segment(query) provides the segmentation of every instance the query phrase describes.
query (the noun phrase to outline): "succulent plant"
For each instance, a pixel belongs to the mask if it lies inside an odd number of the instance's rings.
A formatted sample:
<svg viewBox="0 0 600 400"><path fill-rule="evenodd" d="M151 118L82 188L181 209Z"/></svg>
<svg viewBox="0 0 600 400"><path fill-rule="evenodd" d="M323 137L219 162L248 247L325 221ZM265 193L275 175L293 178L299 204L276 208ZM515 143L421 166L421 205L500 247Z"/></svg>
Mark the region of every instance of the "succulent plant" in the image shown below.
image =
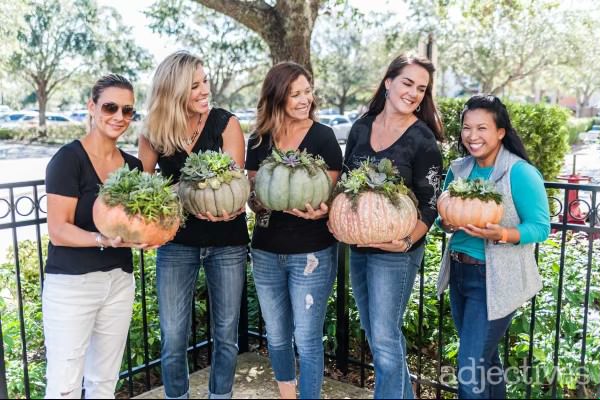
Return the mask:
<svg viewBox="0 0 600 400"><path fill-rule="evenodd" d="M327 170L327 165L321 156L317 155L316 156L309 153L304 149L303 151L295 150L289 150L285 152L274 150L271 155L261 162L261 166L265 164L275 163L283 165L289 168L295 168L302 167L307 169L309 175L313 176L318 173L318 169Z"/></svg>
<svg viewBox="0 0 600 400"><path fill-rule="evenodd" d="M336 187L335 194L345 193L353 200L353 204L356 204L356 200L361 193L365 191L371 191L383 194L396 206L398 203L398 194L408 195L416 205L417 201L412 191L405 186L397 170L389 159L382 159L377 163L368 158L360 163L359 167L343 174Z"/></svg>
<svg viewBox="0 0 600 400"><path fill-rule="evenodd" d="M502 195L497 192L495 185L492 181L479 178L473 180L469 180L462 178L458 178L449 184L447 189L452 197L458 197L464 199L478 199L484 201L492 201L498 204L502 204Z"/></svg>
<svg viewBox="0 0 600 400"><path fill-rule="evenodd" d="M242 177L243 173L236 165L234 160L228 154L209 150L204 152L190 154L187 158L183 168L181 170L181 175L180 180L183 182L194 182L200 190L209 186L213 189L218 189L222 183L230 183L232 179Z"/></svg>

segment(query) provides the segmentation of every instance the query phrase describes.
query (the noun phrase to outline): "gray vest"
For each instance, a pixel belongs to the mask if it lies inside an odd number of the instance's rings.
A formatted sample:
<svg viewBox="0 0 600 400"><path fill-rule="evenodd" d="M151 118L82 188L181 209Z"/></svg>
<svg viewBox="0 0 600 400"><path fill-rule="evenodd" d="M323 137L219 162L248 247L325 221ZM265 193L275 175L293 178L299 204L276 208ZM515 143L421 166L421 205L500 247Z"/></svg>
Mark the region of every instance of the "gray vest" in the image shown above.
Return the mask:
<svg viewBox="0 0 600 400"><path fill-rule="evenodd" d="M486 288L488 320L494 320L502 318L514 311L531 298L542 288L542 284L534 254L534 244L518 245L510 244L495 244L491 241L485 240L486 274ZM500 224L505 227L514 227L521 223L511 195L510 172L513 165L522 159L507 150L502 146L497 156L490 180L495 182L498 190L502 195L504 211ZM466 178L470 175L475 161L473 157L469 156L452 162L450 167L455 178ZM441 267L437 285L438 296L441 296L448 285L450 272L450 255L448 246L442 258Z"/></svg>

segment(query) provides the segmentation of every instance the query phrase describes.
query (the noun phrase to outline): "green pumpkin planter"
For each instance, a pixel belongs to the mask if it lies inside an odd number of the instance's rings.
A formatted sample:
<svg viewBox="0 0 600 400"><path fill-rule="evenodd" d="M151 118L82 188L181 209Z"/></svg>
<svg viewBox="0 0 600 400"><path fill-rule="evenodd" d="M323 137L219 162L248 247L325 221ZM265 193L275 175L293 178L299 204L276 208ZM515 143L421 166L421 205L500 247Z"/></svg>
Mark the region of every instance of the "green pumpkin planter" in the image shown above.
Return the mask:
<svg viewBox="0 0 600 400"><path fill-rule="evenodd" d="M319 156L313 156L305 151L288 151L284 153L274 149L273 154L262 162L255 179L255 190L257 198L263 206L269 209L279 211L295 209L306 212L306 203L310 204L315 209L319 208L322 202L327 202L330 197L332 189L332 183L328 173L325 161Z"/></svg>
<svg viewBox="0 0 600 400"><path fill-rule="evenodd" d="M189 155L181 171L180 182L178 191L183 207L190 213L195 215L209 212L215 217L223 217L224 211L230 214L234 213L244 207L250 192L250 184L242 170L237 166L232 158L225 153L212 151L193 153Z"/></svg>

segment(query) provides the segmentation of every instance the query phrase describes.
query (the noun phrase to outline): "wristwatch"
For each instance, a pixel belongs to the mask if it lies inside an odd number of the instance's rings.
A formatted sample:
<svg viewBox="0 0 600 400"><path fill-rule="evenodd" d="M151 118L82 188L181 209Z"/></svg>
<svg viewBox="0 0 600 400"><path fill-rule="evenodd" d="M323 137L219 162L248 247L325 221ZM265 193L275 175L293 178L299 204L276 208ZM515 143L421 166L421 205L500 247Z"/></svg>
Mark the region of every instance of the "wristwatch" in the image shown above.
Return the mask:
<svg viewBox="0 0 600 400"><path fill-rule="evenodd" d="M409 235L402 239L405 243L406 244L406 248L404 251L404 252L408 252L412 246L413 245L413 241L410 235Z"/></svg>

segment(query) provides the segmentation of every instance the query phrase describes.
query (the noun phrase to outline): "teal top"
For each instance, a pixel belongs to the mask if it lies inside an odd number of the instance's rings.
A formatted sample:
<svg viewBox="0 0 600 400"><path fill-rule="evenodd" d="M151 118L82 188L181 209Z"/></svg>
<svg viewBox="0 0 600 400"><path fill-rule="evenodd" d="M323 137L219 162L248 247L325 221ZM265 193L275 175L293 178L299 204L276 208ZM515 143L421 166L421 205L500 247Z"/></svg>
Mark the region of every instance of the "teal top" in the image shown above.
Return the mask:
<svg viewBox="0 0 600 400"><path fill-rule="evenodd" d="M525 161L519 161L512 167L510 175L511 191L513 201L521 222L516 228L520 234L520 244L526 244L544 241L548 236L550 232L548 200L541 173L533 166ZM483 239L471 236L460 230L455 232L449 244L451 250L461 252L478 259L485 260L485 244ZM480 167L476 162L467 180L473 180L479 178L488 179L492 173L493 167ZM444 191L455 177L449 169L444 185ZM437 217L436 224L441 227L440 217Z"/></svg>

